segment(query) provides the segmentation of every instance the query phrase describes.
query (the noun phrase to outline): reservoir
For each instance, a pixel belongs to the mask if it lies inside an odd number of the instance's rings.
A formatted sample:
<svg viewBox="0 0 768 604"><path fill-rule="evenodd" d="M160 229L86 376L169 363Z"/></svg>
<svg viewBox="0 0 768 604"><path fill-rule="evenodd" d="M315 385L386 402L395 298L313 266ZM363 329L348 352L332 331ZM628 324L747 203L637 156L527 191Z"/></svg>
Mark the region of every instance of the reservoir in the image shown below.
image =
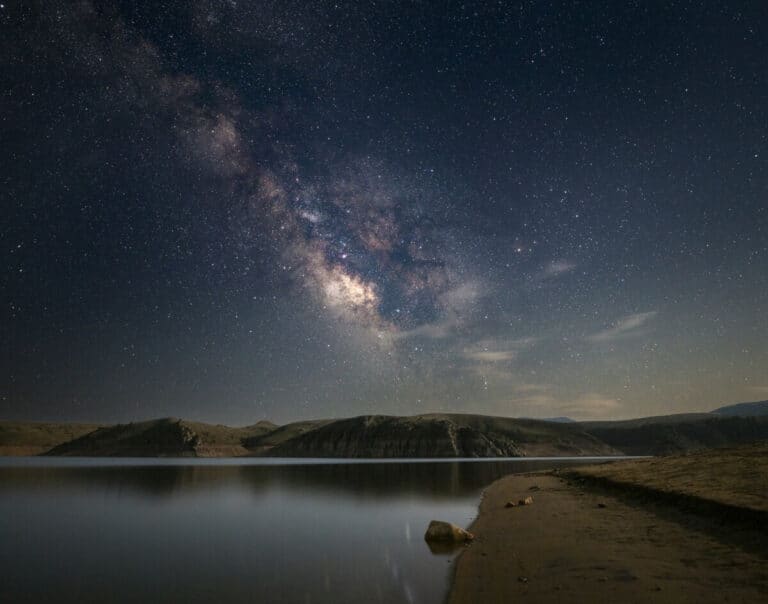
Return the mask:
<svg viewBox="0 0 768 604"><path fill-rule="evenodd" d="M265 602L307 604L374 602L440 604L447 593L453 552L432 553L422 537L430 520L440 518L467 528L475 516L483 488L504 475L592 462L596 459L346 460L243 458L226 459L0 458L0 602L95 603L164 602L168 603Z"/></svg>

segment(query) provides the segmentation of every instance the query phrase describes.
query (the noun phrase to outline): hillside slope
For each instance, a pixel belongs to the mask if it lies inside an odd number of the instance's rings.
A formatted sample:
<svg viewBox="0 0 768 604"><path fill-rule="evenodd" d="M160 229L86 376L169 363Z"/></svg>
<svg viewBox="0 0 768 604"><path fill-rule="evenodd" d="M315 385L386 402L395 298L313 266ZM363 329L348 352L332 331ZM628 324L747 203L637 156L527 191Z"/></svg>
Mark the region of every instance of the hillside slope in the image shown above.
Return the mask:
<svg viewBox="0 0 768 604"><path fill-rule="evenodd" d="M617 488L639 490L682 502L690 506L698 501L716 503L721 507L716 511L721 514L729 507L762 513L764 518L768 515L768 442L719 449L709 449L693 453L649 459L620 461L607 464L574 467L567 470L565 474L581 478L592 479L603 485Z"/></svg>
<svg viewBox="0 0 768 604"><path fill-rule="evenodd" d="M66 443L61 444L51 449L47 455L74 456L199 457L234 456L244 455L249 452L241 445L245 439L265 434L277 428L270 422L262 422L243 428L235 428L219 425L213 425L170 418L104 427Z"/></svg>
<svg viewBox="0 0 768 604"><path fill-rule="evenodd" d="M725 406L719 408L712 411L711 413L722 416L738 416L743 417L768 416L768 401L759 401L757 402L748 402Z"/></svg>
<svg viewBox="0 0 768 604"><path fill-rule="evenodd" d="M720 417L707 414L671 416L619 422L586 422L582 424L585 430L607 444L629 455L666 455L706 448L732 446L752 443L768 439L768 417Z"/></svg>
<svg viewBox="0 0 768 604"><path fill-rule="evenodd" d="M570 423L462 414L429 414L407 417L372 415L344 419L302 421L279 426L265 420L247 427L231 427L169 418L121 425L101 426L82 424L43 424L0 422L0 455L38 454L47 451L52 455L83 456L182 456L211 457L256 456L373 458L414 457L584 456L595 455L664 455L715 447L733 446L768 440L768 416L726 416L702 413L651 417L624 421L574 422Z"/></svg>
<svg viewBox="0 0 768 604"><path fill-rule="evenodd" d="M312 457L386 458L403 457L486 457L548 455L564 456L575 455L602 455L617 454L615 450L586 433L576 425L475 415L445 414L432 414L408 417L384 416L363 416L331 422L302 434L275 446L266 453L271 456Z"/></svg>
<svg viewBox="0 0 768 604"><path fill-rule="evenodd" d="M36 455L49 450L53 447L72 440L102 427L98 424L62 423L28 422L0 421L0 456L23 455Z"/></svg>
<svg viewBox="0 0 768 604"><path fill-rule="evenodd" d="M243 446L253 454L265 454L275 447L315 429L339 420L306 420L292 423L277 427L270 431L263 434L256 434L248 437L243 440Z"/></svg>

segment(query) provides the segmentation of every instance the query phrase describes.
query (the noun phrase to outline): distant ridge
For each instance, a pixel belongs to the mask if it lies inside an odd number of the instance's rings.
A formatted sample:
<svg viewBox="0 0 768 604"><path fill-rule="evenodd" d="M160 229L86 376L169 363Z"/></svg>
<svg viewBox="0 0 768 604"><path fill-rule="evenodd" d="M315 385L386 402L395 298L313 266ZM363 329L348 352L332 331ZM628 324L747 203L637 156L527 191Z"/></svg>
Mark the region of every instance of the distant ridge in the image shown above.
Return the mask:
<svg viewBox="0 0 768 604"><path fill-rule="evenodd" d="M761 416L768 416L768 401L760 401L756 402L748 402L735 404L721 407L710 412L717 415L726 416L752 417Z"/></svg>
<svg viewBox="0 0 768 604"><path fill-rule="evenodd" d="M428 414L412 416L369 415L350 418L301 421L280 426L264 420L241 428L170 418L107 426L80 424L50 424L0 421L0 455L112 456L163 457L225 457L248 456L386 458L401 457L464 457L646 455L661 455L714 447L732 446L768 440L768 401L727 406L710 413L681 414L616 421L575 422L568 418L528 419L465 414Z"/></svg>

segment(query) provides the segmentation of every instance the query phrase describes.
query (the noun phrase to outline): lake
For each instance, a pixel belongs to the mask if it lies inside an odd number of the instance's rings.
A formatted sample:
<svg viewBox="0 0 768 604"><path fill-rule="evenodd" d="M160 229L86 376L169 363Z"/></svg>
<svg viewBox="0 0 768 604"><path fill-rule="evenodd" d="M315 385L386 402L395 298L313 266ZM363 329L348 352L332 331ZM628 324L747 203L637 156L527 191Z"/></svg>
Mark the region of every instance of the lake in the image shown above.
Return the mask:
<svg viewBox="0 0 768 604"><path fill-rule="evenodd" d="M172 459L0 458L0 602L117 603L279 602L304 604L376 602L441 603L447 591L452 553L432 553L422 537L430 519L446 520L467 527L475 517L482 489L503 475L583 463L586 459L418 460Z"/></svg>

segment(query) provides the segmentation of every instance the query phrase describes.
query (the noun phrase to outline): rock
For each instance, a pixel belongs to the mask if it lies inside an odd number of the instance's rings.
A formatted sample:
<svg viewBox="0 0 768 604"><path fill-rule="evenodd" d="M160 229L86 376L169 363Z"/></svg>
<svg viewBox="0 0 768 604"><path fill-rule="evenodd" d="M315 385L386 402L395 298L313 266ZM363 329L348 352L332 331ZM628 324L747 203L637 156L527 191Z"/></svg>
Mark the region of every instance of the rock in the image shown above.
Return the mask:
<svg viewBox="0 0 768 604"><path fill-rule="evenodd" d="M518 581L522 583L526 583L528 582L528 578L523 576L519 576L518 579Z"/></svg>
<svg viewBox="0 0 768 604"><path fill-rule="evenodd" d="M509 501L505 504L505 508L508 508L517 507L518 504L517 503L512 501Z"/></svg>
<svg viewBox="0 0 768 604"><path fill-rule="evenodd" d="M461 543L473 540L475 535L453 524L447 522L432 520L425 534L425 541L430 542L455 543Z"/></svg>
<svg viewBox="0 0 768 604"><path fill-rule="evenodd" d="M525 506L533 504L533 497L529 496L522 499L518 500L518 505L523 506Z"/></svg>
<svg viewBox="0 0 768 604"><path fill-rule="evenodd" d="M533 485L527 490L532 491L539 491L540 489L541 488L537 485Z"/></svg>
<svg viewBox="0 0 768 604"><path fill-rule="evenodd" d="M608 506L604 503L598 503L597 506L599 508L605 508Z"/></svg>

